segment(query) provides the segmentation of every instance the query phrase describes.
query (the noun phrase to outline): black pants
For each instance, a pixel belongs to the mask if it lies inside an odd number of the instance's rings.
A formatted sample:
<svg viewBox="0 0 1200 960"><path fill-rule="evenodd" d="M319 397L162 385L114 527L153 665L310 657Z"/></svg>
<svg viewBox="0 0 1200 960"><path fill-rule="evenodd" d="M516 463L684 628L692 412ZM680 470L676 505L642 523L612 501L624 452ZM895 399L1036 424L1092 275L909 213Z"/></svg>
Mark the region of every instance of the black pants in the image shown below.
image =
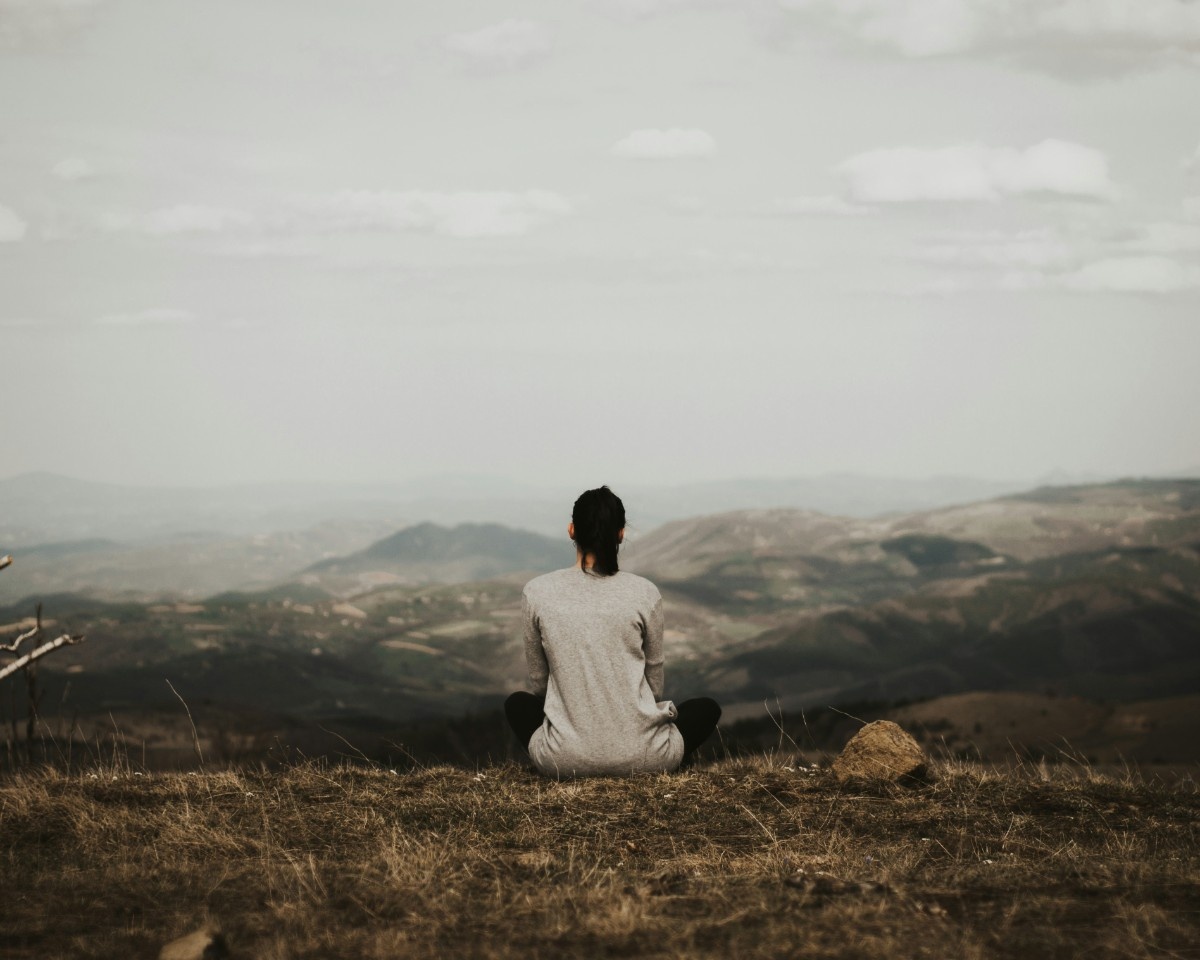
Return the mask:
<svg viewBox="0 0 1200 960"><path fill-rule="evenodd" d="M721 709L715 700L705 697L686 700L676 706L677 716L674 721L683 737L685 749L684 760L707 739L715 729L721 715ZM509 724L523 746L527 747L531 736L544 722L544 697L538 697L523 691L510 694L505 703L505 713Z"/></svg>

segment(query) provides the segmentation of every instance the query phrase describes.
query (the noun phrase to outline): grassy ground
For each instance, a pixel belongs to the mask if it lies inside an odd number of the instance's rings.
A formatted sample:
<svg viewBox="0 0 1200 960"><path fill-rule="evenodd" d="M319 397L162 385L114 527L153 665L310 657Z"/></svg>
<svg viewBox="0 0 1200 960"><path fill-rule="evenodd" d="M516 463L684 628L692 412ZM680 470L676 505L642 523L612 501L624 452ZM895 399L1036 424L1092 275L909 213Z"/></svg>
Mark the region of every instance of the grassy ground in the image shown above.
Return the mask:
<svg viewBox="0 0 1200 960"><path fill-rule="evenodd" d="M79 774L36 773L0 780L0 957L155 957L162 944L212 918L222 925L236 958L534 957L1082 957L1200 957L1200 797L1190 779L1170 787L1134 777L1106 778L1084 768L1026 768L1002 773L962 764L942 765L929 786L838 785L826 771L794 770L782 757L758 757L668 775L555 783L512 764L471 771L443 766L396 774L385 769L302 765L283 770L142 775L121 766Z"/></svg>

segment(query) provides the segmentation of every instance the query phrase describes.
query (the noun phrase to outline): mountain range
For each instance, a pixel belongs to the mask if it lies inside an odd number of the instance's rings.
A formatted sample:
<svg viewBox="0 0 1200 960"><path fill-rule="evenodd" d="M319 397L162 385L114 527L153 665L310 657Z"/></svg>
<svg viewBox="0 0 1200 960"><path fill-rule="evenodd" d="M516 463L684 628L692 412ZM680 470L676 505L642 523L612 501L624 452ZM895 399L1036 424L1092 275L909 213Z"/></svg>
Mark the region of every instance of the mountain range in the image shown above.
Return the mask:
<svg viewBox="0 0 1200 960"><path fill-rule="evenodd" d="M1200 480L1147 480L1033 490L969 504L879 518L841 517L790 509L744 510L674 521L634 537L622 552L622 568L652 577L664 594L667 617L668 693L675 698L709 692L724 702L727 722L763 715L764 701L790 712L847 703L907 701L987 692L1128 702L1175 696L1184 710L1200 684ZM90 640L47 659L43 674L50 700L62 697L83 715L130 717L179 709L164 676L195 706L270 730L286 722L355 723L368 729L489 708L525 677L519 621L521 586L531 573L571 563L570 543L496 525L417 524L304 567L257 590L141 602L76 593L45 594L46 615ZM28 602L0 610L0 635L18 629L32 611Z"/></svg>
<svg viewBox="0 0 1200 960"><path fill-rule="evenodd" d="M395 528L426 521L450 526L462 523L499 523L557 537L564 531L573 500L583 488L518 483L504 478L451 476L372 484L286 483L205 487L143 487L91 482L49 473L28 473L0 480L0 544L11 548L58 541L106 539L126 544L166 541L177 535L201 535L222 539L297 532L327 521L381 523ZM612 484L625 499L633 531L646 532L670 520L731 510L776 507L805 508L838 515L865 516L927 509L988 498L1032 487L1025 481L1004 482L964 477L901 479L835 474L820 477L754 478L670 485ZM610 480L601 476L592 485Z"/></svg>

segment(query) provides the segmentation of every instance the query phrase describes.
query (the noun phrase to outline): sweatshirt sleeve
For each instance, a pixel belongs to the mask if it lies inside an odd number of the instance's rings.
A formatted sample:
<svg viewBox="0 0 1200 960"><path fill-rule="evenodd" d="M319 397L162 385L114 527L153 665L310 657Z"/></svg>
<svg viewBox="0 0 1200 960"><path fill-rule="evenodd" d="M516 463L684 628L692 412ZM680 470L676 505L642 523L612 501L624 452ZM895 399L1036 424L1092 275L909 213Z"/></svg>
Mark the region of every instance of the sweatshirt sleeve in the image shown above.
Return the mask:
<svg viewBox="0 0 1200 960"><path fill-rule="evenodd" d="M645 676L656 701L662 700L664 691L664 667L663 636L664 622L661 596L657 595L654 600L648 617L645 621L643 648L645 660Z"/></svg>
<svg viewBox="0 0 1200 960"><path fill-rule="evenodd" d="M524 645L532 692L539 696L545 695L547 689L549 668L535 614L527 594L522 594L522 617L524 625Z"/></svg>

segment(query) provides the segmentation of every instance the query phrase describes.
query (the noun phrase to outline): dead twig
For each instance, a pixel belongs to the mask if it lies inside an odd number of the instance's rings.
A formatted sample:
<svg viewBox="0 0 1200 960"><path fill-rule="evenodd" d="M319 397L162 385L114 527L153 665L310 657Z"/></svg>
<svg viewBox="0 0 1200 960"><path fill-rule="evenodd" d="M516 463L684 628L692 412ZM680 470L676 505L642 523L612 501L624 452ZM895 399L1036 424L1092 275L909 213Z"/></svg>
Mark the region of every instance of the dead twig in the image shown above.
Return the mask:
<svg viewBox="0 0 1200 960"><path fill-rule="evenodd" d="M200 763L202 766L204 762L197 729L188 706L186 702L173 686L169 679L164 678L166 683L173 693L180 701L184 708L190 723L193 737L193 745Z"/></svg>
<svg viewBox="0 0 1200 960"><path fill-rule="evenodd" d="M846 717L866 725L869 722L862 719L830 705L827 709Z"/></svg>
<svg viewBox="0 0 1200 960"><path fill-rule="evenodd" d="M85 639L84 635L63 634L0 668L0 680L28 666L43 656L65 645L73 645L81 642ZM43 631L42 618L42 603L36 604L35 625L30 629L20 634L10 643L0 645L0 650L17 654L20 647L25 641L39 638ZM0 570L12 563L12 556L0 557Z"/></svg>
<svg viewBox="0 0 1200 960"><path fill-rule="evenodd" d="M34 661L47 654L65 645L73 645L85 640L84 635L70 635L64 634L6 665L0 669L0 680L27 666Z"/></svg>
<svg viewBox="0 0 1200 960"><path fill-rule="evenodd" d="M15 640L7 644L0 644L0 649L9 652L16 653L21 645L27 640L40 636L42 629L42 606L40 602L36 605L35 626L26 632L19 634ZM11 556L7 558L11 563Z"/></svg>

